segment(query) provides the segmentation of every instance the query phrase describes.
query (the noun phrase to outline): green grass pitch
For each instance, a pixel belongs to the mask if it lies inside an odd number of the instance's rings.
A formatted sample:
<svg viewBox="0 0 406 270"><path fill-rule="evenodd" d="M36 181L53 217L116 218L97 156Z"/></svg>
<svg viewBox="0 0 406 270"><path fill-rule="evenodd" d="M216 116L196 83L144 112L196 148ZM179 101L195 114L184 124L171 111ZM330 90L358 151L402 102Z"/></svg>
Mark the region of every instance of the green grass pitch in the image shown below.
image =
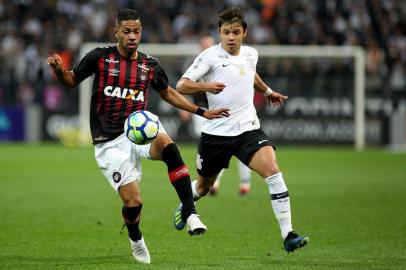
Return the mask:
<svg viewBox="0 0 406 270"><path fill-rule="evenodd" d="M280 146L277 151L278 161L291 195L291 203L294 228L310 237L310 244L289 255L282 248L282 240L272 210L266 185L258 175L253 176L251 193L243 198L238 195L238 181L235 159L230 164L230 168L225 173L218 196L205 198L197 203L197 208L208 228L207 234L192 238L184 231L175 231L172 222L172 215L178 203L177 195L169 182L164 164L147 160L143 162L143 176L141 187L144 203L141 222L141 227L152 258L152 265L140 265L133 260L127 236L119 233L122 222L120 200L104 178L95 163L92 147L84 148L70 148L55 144L43 145L0 144L0 269L355 269L406 269L406 154L393 154L381 149L370 149L360 154L348 148L305 148ZM182 145L180 149L193 177L195 173L195 145Z"/></svg>

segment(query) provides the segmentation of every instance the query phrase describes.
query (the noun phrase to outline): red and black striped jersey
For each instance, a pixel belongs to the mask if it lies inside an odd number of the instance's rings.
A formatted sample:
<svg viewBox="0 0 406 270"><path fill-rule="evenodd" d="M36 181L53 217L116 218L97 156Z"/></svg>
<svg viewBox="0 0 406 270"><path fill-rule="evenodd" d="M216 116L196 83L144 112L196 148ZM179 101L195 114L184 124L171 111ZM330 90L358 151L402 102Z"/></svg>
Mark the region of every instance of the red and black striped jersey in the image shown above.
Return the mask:
<svg viewBox="0 0 406 270"><path fill-rule="evenodd" d="M109 47L97 48L89 52L73 70L76 79L80 82L94 74L90 111L90 126L93 142L94 144L114 139L123 133L123 125L128 115L137 110L147 110L148 100L148 91L150 86L157 91L161 91L167 89L168 85L168 77L157 59L138 51L138 59L130 60L120 55L116 46L107 46Z"/></svg>

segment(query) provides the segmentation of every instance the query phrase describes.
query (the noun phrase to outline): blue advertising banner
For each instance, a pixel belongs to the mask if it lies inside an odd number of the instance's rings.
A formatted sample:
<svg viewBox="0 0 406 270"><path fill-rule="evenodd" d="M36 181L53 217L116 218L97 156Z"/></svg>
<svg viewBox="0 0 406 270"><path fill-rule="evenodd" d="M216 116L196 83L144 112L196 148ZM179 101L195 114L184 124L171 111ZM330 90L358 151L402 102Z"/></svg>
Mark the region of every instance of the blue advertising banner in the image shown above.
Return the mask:
<svg viewBox="0 0 406 270"><path fill-rule="evenodd" d="M24 120L24 111L22 107L11 106L7 107L0 107L0 141L19 141L24 140L25 129Z"/></svg>

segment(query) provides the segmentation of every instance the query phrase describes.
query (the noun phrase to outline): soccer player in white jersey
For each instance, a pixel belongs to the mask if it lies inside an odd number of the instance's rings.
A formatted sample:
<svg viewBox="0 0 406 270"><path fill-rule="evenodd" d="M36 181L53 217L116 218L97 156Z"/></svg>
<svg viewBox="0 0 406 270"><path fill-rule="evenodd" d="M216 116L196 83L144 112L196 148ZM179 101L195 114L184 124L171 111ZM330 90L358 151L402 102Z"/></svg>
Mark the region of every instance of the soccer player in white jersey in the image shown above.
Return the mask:
<svg viewBox="0 0 406 270"><path fill-rule="evenodd" d="M238 160L237 163L238 172L240 181L239 186L239 192L241 196L248 194L250 190L251 178L251 169L245 165L245 164ZM193 128L193 130L196 135L200 135L204 117L203 119L202 117L180 109L179 113L181 118L185 121L191 120ZM205 34L199 37L199 46L202 51L214 45L216 40L210 35ZM217 194L220 188L221 181L224 174L224 168L218 175L214 183L210 189L210 193L209 194L213 195ZM207 106L207 99L204 93L199 93L194 95L193 94L194 103L201 106ZM187 60L185 64L185 70L191 65L194 59L193 58Z"/></svg>
<svg viewBox="0 0 406 270"><path fill-rule="evenodd" d="M198 176L196 181L192 182L192 189L195 201L207 194L221 170L228 167L230 158L234 156L262 176L268 186L273 210L279 224L285 250L291 252L309 242L309 237L297 234L292 227L289 194L281 172L278 166L274 149L268 137L260 128L260 123L253 102L254 90L261 92L267 97L269 104L280 105L288 98L272 89L260 78L256 71L258 56L256 49L248 46L242 46L243 40L247 33L247 25L239 8L228 8L219 14L218 29L221 43L202 52L188 69L177 84L177 89L180 93L188 95L201 91L205 91L208 101L209 108L226 107L230 108L230 117L208 121L204 121L197 154L197 168ZM180 217L181 204L175 212L174 222L177 229L182 229L185 225ZM200 108L201 113L206 109Z"/></svg>

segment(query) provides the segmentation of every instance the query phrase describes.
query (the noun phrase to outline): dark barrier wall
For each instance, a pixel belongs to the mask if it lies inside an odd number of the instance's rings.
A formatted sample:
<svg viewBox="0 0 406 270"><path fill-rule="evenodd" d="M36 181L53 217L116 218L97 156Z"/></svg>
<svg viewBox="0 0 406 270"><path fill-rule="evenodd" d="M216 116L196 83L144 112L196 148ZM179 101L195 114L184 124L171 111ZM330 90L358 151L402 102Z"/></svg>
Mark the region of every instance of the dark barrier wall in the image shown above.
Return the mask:
<svg viewBox="0 0 406 270"><path fill-rule="evenodd" d="M0 141L19 141L23 140L25 136L24 111L22 107L16 106L6 106L4 107L0 107Z"/></svg>

